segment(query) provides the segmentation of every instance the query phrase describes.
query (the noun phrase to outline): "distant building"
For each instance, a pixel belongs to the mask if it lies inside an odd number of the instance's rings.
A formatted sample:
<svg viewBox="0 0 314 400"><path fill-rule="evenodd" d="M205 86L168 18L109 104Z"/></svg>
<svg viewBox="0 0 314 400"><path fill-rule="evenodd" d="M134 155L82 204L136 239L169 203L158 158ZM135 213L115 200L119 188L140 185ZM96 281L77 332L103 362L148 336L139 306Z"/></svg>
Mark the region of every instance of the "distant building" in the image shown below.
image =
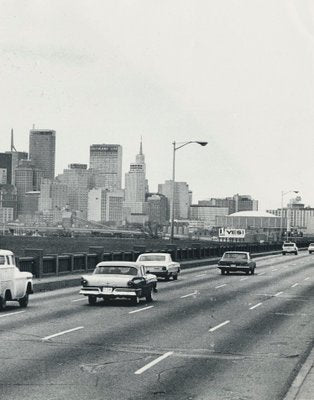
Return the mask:
<svg viewBox="0 0 314 400"><path fill-rule="evenodd" d="M6 171L6 173L2 172L2 176L1 181L5 184L15 184L15 169L17 168L19 161L23 159L27 159L28 154L25 152L8 151L4 153L0 153L0 169ZM6 180L4 183L4 175L6 175Z"/></svg>
<svg viewBox="0 0 314 400"><path fill-rule="evenodd" d="M71 211L81 211L83 218L87 218L88 198L88 192L91 187L91 171L87 169L87 164L69 164L68 169L64 169L63 174L57 176L57 180L68 187L68 203Z"/></svg>
<svg viewBox="0 0 314 400"><path fill-rule="evenodd" d="M21 213L29 213L27 209L28 204L29 204L25 198L25 193L27 192L38 191L40 188L40 183L44 172L35 167L33 163L29 160L21 160L19 165L15 171L15 184L17 191L17 207L18 215Z"/></svg>
<svg viewBox="0 0 314 400"><path fill-rule="evenodd" d="M58 210L62 210L68 203L68 188L66 185L56 181L52 181L48 179L42 179L40 187L39 211Z"/></svg>
<svg viewBox="0 0 314 400"><path fill-rule="evenodd" d="M34 129L30 131L29 140L29 158L37 168L43 171L43 177L53 180L55 175L55 150L56 132L53 130L36 130Z"/></svg>
<svg viewBox="0 0 314 400"><path fill-rule="evenodd" d="M165 224L169 219L169 205L167 197L161 194L157 193L147 193L146 198L146 207L145 212L148 216L148 221L161 225Z"/></svg>
<svg viewBox="0 0 314 400"><path fill-rule="evenodd" d="M95 186L105 188L111 190L121 189L122 173L122 146L115 144L94 144L90 146L90 169L93 170L94 175L95 179Z"/></svg>
<svg viewBox="0 0 314 400"><path fill-rule="evenodd" d="M7 169L3 168L0 168L0 184L7 184Z"/></svg>
<svg viewBox="0 0 314 400"><path fill-rule="evenodd" d="M212 206L228 208L228 214L230 214L241 211L258 211L258 201L253 199L248 195L241 195L237 194L232 197L220 198L211 198L207 200L202 200L198 202L198 205L205 206Z"/></svg>
<svg viewBox="0 0 314 400"><path fill-rule="evenodd" d="M189 189L188 183L184 182L175 182L174 193L174 219L188 219L189 215L190 201L192 197L192 193ZM170 217L171 219L172 209L173 186L171 180L167 180L164 184L158 184L158 192L164 195L168 198L170 211Z"/></svg>
<svg viewBox="0 0 314 400"><path fill-rule="evenodd" d="M0 207L3 208L9 209L11 210L6 212L11 214L10 215L10 219L12 214L12 219L16 219L17 215L17 190L15 186L6 184L7 185L0 185Z"/></svg>
<svg viewBox="0 0 314 400"><path fill-rule="evenodd" d="M125 197L124 208L129 210L132 213L142 214L144 211L145 196L147 188L146 173L145 157L142 150L142 143L141 141L139 154L137 154L135 163L131 163L129 172L125 174Z"/></svg>
<svg viewBox="0 0 314 400"><path fill-rule="evenodd" d="M123 203L124 199L124 194L123 190L110 191L107 189L98 188L94 188L89 191L88 196L88 211L87 218L89 221L102 222L107 222L121 224L123 219L122 216Z"/></svg>
<svg viewBox="0 0 314 400"><path fill-rule="evenodd" d="M191 220L196 220L205 222L204 223L207 228L215 226L216 222L216 217L219 216L223 216L228 215L229 211L228 207L210 206L205 205L201 205L197 204L199 205L191 205L190 210L190 216Z"/></svg>

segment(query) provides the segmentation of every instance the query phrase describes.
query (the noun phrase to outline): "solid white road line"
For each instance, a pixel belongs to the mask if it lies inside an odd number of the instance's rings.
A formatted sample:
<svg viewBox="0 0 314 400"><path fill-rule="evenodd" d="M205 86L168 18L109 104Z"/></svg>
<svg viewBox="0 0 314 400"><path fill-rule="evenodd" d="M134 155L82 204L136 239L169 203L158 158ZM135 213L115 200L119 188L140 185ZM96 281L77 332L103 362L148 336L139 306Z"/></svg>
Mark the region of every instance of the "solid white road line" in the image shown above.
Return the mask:
<svg viewBox="0 0 314 400"><path fill-rule="evenodd" d="M240 281L243 281L248 279L248 277L243 277L245 278L241 278Z"/></svg>
<svg viewBox="0 0 314 400"><path fill-rule="evenodd" d="M7 314L0 315L0 318L6 317L22 313L26 312L24 311L16 311L18 312L14 312Z"/></svg>
<svg viewBox="0 0 314 400"><path fill-rule="evenodd" d="M215 289L217 289L225 286L228 284L222 284L220 285L215 287Z"/></svg>
<svg viewBox="0 0 314 400"><path fill-rule="evenodd" d="M231 322L228 320L224 322L210 329L209 328L209 332L213 332L223 326Z"/></svg>
<svg viewBox="0 0 314 400"><path fill-rule="evenodd" d="M197 291L194 292L186 295L180 296L180 298L184 298L196 295L197 293Z"/></svg>
<svg viewBox="0 0 314 400"><path fill-rule="evenodd" d="M151 362L147 364L143 367L139 369L134 373L137 374L141 374L161 361L173 354L173 352L168 352L164 354Z"/></svg>
<svg viewBox="0 0 314 400"><path fill-rule="evenodd" d="M81 326L79 327L78 327L68 330L61 332L42 338L43 341L48 340L48 339L63 335L67 333L73 332L84 328L85 327Z"/></svg>
<svg viewBox="0 0 314 400"><path fill-rule="evenodd" d="M252 310L260 306L261 305L263 304L261 303L259 303L249 308L251 310Z"/></svg>
<svg viewBox="0 0 314 400"><path fill-rule="evenodd" d="M153 308L155 306L149 306L139 309L129 312L129 314L131 314L143 311L149 309Z"/></svg>
<svg viewBox="0 0 314 400"><path fill-rule="evenodd" d="M282 291L277 293L273 296L278 296L282 294L284 292Z"/></svg>
<svg viewBox="0 0 314 400"><path fill-rule="evenodd" d="M84 295L84 298L77 299L70 301L73 302L77 302L81 301L86 300Z"/></svg>
<svg viewBox="0 0 314 400"><path fill-rule="evenodd" d="M299 285L299 283L296 283L292 285L291 288L293 288Z"/></svg>

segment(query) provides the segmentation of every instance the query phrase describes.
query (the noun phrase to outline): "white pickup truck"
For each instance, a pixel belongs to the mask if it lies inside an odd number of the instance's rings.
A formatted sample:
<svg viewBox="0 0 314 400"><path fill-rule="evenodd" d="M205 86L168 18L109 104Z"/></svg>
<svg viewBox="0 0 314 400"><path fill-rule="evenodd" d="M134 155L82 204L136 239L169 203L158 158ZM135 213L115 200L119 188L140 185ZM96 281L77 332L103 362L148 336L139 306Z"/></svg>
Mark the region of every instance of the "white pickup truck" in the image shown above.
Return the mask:
<svg viewBox="0 0 314 400"><path fill-rule="evenodd" d="M33 293L33 289L32 274L28 272L22 272L17 268L14 253L8 250L0 250L0 311L4 309L7 301L19 301L20 307L24 308L27 307L28 303L29 294Z"/></svg>

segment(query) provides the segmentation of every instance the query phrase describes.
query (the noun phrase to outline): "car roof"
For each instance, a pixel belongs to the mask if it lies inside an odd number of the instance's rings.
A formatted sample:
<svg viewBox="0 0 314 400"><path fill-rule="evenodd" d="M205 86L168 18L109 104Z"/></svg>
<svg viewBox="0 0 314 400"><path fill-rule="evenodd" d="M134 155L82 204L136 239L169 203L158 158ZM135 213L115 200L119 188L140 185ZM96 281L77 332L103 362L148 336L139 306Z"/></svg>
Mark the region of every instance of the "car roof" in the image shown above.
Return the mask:
<svg viewBox="0 0 314 400"><path fill-rule="evenodd" d="M5 255L9 256L7 255L13 256L14 254L12 251L8 250L6 250L0 249L0 255Z"/></svg>
<svg viewBox="0 0 314 400"><path fill-rule="evenodd" d="M157 252L159 253L155 252L157 253L144 253L140 254L140 256L143 255L169 255L169 253L165 252Z"/></svg>
<svg viewBox="0 0 314 400"><path fill-rule="evenodd" d="M223 254L227 254L225 253L229 254L231 253L234 254L248 254L246 255L251 254L249 252L237 251L227 251Z"/></svg>
<svg viewBox="0 0 314 400"><path fill-rule="evenodd" d="M97 267L108 266L108 267L112 266L113 267L133 267L138 268L141 266L135 262L114 261L102 261L95 266Z"/></svg>

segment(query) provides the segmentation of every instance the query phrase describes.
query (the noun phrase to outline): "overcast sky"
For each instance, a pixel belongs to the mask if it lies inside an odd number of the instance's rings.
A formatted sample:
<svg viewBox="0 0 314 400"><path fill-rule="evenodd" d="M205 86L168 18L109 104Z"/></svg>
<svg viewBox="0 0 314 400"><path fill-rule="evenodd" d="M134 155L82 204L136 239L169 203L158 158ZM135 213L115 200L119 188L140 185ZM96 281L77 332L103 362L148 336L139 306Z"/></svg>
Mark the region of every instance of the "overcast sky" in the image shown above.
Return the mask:
<svg viewBox="0 0 314 400"><path fill-rule="evenodd" d="M158 184L172 178L172 141L204 140L209 142L207 148L191 144L177 152L177 180L188 181L195 201L211 197L226 197L236 193L249 194L260 201L260 210L280 207L281 190L299 189L306 205L314 205L313 165L314 151L313 53L314 39L314 2L310 0L103 0L96 1L68 0L0 0L0 76L1 110L0 126L1 140L0 151L10 150L10 128L14 128L16 149L28 151L28 136L30 127L55 129L57 133L56 173L60 173L70 163L89 161L89 146L93 143L117 143L123 145L123 174L134 159L142 136L150 189L156 192Z"/></svg>

